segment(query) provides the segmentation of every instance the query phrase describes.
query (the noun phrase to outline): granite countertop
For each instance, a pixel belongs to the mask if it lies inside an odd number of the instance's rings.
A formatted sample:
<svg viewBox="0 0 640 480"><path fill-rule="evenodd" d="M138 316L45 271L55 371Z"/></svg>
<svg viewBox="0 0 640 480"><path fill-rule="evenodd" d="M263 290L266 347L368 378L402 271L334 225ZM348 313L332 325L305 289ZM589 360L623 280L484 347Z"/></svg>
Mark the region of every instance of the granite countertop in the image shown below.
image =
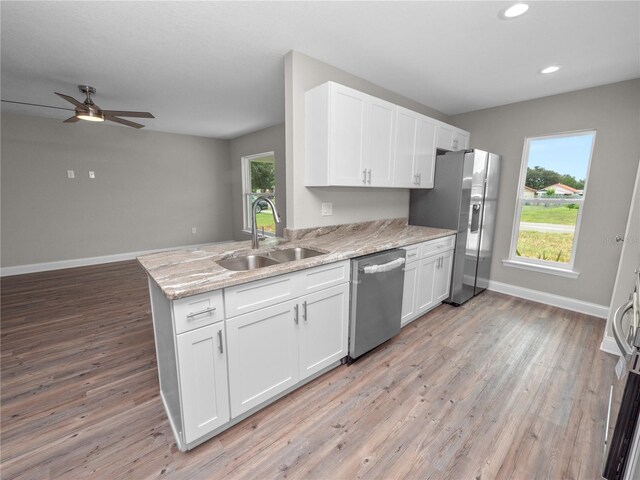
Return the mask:
<svg viewBox="0 0 640 480"><path fill-rule="evenodd" d="M452 235L457 232L451 230L407 225L407 219L395 219L300 230L285 230L285 238L270 238L261 242L260 250L252 250L250 241L233 242L200 246L201 247L166 251L142 256L137 259L147 273L158 285L168 299L176 299L188 296L321 265ZM230 271L218 265L216 261L233 256L264 253L268 251L293 247L304 247L322 251L326 254L300 260L292 261L248 271Z"/></svg>

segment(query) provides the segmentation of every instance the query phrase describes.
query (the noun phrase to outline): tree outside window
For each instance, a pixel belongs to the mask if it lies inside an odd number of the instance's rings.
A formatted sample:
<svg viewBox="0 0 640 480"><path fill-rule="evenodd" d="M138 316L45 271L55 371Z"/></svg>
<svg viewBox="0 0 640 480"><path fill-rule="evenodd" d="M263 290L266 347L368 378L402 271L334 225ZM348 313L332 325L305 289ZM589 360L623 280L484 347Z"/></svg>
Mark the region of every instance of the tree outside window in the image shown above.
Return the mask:
<svg viewBox="0 0 640 480"><path fill-rule="evenodd" d="M259 196L267 195L275 199L275 158L273 152L268 152L242 158L243 190L244 206L243 204L244 216L244 229L248 231L251 229L252 219L251 217L253 204ZM259 201L256 210L257 214L256 216L258 231L264 229L265 234L275 235L275 223L271 209L268 203L264 201Z"/></svg>

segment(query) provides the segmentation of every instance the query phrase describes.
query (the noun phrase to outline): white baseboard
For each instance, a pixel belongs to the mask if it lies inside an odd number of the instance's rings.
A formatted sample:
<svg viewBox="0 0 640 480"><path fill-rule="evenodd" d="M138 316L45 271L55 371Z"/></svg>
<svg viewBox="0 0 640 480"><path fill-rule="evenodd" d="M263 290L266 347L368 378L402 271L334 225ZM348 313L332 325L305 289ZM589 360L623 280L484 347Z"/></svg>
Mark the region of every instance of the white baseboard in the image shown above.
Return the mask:
<svg viewBox="0 0 640 480"><path fill-rule="evenodd" d="M605 306L583 301L544 292L495 281L490 281L488 289L494 291L558 307L577 312L586 314L605 319L608 317L609 307Z"/></svg>
<svg viewBox="0 0 640 480"><path fill-rule="evenodd" d="M187 248L197 248L201 246L209 244L201 244L181 246L169 247L157 249L100 256L57 261L14 266L0 268L0 277L47 271L108 263L130 260L134 259L142 255L164 251ZM213 242L211 243L229 243L229 241Z"/></svg>
<svg viewBox="0 0 640 480"><path fill-rule="evenodd" d="M602 341L600 346L600 350L618 356L620 355L620 351L614 338L605 334Z"/></svg>

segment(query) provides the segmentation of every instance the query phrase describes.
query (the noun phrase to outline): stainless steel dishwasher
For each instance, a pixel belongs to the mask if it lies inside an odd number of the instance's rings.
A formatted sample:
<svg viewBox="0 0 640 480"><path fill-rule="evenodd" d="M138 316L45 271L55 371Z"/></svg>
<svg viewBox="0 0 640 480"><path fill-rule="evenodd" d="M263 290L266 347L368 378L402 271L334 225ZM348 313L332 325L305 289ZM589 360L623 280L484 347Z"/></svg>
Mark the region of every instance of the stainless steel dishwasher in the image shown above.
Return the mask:
<svg viewBox="0 0 640 480"><path fill-rule="evenodd" d="M405 250L396 249L357 258L351 261L351 299L349 349L348 361L350 362L394 336L400 331L403 288L404 278Z"/></svg>

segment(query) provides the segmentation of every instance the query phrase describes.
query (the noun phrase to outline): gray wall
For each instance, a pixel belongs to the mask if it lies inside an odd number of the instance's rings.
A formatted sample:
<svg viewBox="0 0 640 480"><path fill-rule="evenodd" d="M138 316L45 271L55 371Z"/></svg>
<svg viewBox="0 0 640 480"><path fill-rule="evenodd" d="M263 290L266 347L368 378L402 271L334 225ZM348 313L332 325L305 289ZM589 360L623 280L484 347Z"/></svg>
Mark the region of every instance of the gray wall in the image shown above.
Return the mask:
<svg viewBox="0 0 640 480"><path fill-rule="evenodd" d="M1 242L3 267L106 255L226 240L231 239L232 215L229 200L231 192L229 173L229 141L139 130L104 124L63 124L60 120L4 113L2 119ZM66 178L67 169L74 169L77 177L72 180ZM88 179L88 170L96 171L95 180ZM190 233L195 225L198 234Z"/></svg>
<svg viewBox="0 0 640 480"><path fill-rule="evenodd" d="M232 186L233 218L233 237L237 240L246 240L251 236L243 232L243 205L241 157L272 151L274 152L275 160L276 205L281 217L281 222L277 226L276 234L281 237L283 228L287 225L286 206L286 175L285 152L285 124L281 124L239 137L230 141L230 170Z"/></svg>
<svg viewBox="0 0 640 480"><path fill-rule="evenodd" d="M496 235L491 276L492 280L607 306L610 301L622 246L614 241L615 235L624 235L636 171L640 156L640 79L629 81L453 116L450 122L471 132L471 143L473 147L498 153L503 156L496 227ZM597 131L575 260L575 270L581 273L578 279L571 279L504 266L502 260L508 258L515 208L516 194L525 137L580 130L597 129Z"/></svg>
<svg viewBox="0 0 640 480"><path fill-rule="evenodd" d="M444 121L449 121L444 114L387 90L332 66L297 52L289 52L285 58L286 169L288 228L295 229L408 216L409 189L357 188L305 187L304 110L304 95L307 90L331 80L407 108ZM321 202L333 202L333 216L321 216Z"/></svg>

